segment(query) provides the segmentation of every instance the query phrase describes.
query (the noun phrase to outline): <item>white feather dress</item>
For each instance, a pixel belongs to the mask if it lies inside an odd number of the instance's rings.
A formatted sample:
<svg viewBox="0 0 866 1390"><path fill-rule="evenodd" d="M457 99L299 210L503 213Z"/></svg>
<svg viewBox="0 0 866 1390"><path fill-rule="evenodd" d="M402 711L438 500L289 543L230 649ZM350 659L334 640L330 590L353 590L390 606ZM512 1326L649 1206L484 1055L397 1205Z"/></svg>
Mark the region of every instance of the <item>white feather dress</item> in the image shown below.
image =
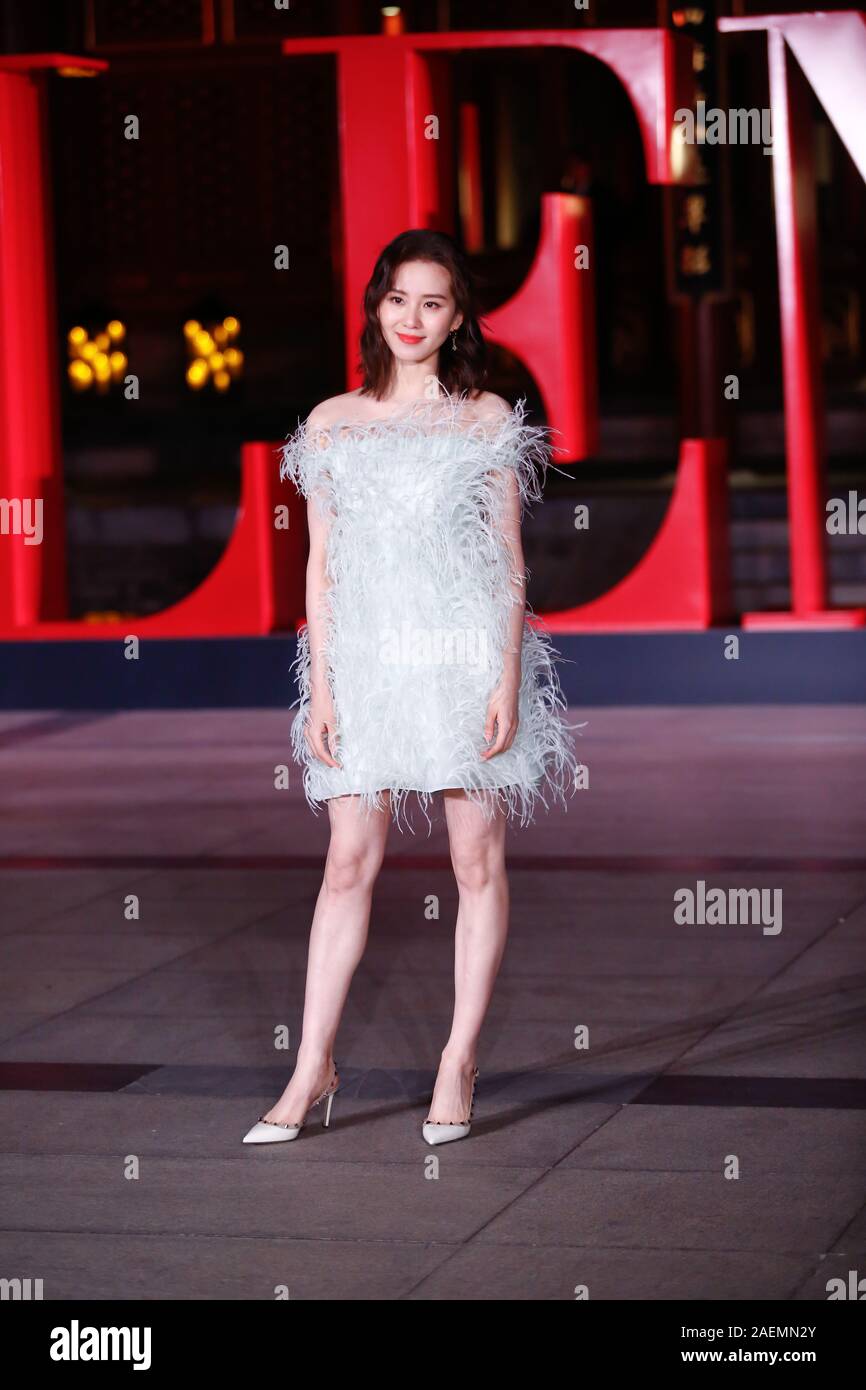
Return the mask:
<svg viewBox="0 0 866 1390"><path fill-rule="evenodd" d="M315 757L303 735L309 711L311 660L308 626L301 627L294 667L299 693L291 737L294 760L303 768L304 795L313 809L330 798L354 792L367 809L383 807L382 791L390 791L394 824L413 828L407 813L412 797L426 814L434 792L459 787L490 816L497 805L523 825L533 821L536 804L565 803L565 792L575 790L578 762L571 727L562 717L566 707L556 669L559 657L528 605L523 631L517 731L512 747L488 760L481 758L488 701L501 676L511 604L517 600L512 583L512 559L500 526L509 472L517 479L522 516L529 502L540 499L549 456L546 428L525 423L525 400L492 420L473 417L466 396L421 401L385 419L361 423L345 419L312 433L304 422L281 448L281 470L328 520L326 585L320 627L337 728L334 769Z"/></svg>

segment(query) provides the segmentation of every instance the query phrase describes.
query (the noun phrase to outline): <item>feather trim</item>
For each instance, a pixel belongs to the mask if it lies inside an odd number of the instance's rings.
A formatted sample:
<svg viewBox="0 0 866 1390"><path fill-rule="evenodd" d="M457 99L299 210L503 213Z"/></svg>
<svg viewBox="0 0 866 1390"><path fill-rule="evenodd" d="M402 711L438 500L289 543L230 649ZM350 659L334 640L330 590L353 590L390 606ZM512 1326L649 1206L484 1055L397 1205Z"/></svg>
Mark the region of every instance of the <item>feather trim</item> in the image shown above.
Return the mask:
<svg viewBox="0 0 866 1390"><path fill-rule="evenodd" d="M526 424L524 399L505 415L465 419L466 396L418 402L388 419L362 422L344 418L314 432L302 424L281 449L281 473L329 516L327 612L321 613L324 664L338 722L336 758L345 766L331 769L312 755L304 735L310 700L311 658L308 627L301 628L293 671L300 692L291 734L293 756L303 770L305 796L312 809L333 796L355 794L367 811L384 808L387 790L395 824L410 828L409 803L414 796L427 818L432 795L445 787L460 787L490 818L497 808L528 825L538 805L566 804L566 793L575 791L578 766L572 735L586 725L568 725L562 715L567 708L557 674L558 653L528 604L522 639L517 733L511 748L487 762L480 757L488 701L501 675L515 577L501 525L509 474L517 480L521 513L540 499L549 459L548 427ZM455 633L471 639L455 657ZM402 644L398 633L408 625L410 638Z"/></svg>

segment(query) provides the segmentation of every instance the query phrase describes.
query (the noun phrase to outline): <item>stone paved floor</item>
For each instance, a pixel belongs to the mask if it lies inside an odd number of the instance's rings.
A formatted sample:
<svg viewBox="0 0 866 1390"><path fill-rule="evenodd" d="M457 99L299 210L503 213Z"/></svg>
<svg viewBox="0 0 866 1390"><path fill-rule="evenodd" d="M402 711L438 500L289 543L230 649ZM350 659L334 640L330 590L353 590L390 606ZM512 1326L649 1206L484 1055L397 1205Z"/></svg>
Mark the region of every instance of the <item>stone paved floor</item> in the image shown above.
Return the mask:
<svg viewBox="0 0 866 1390"><path fill-rule="evenodd" d="M281 1285L296 1299L573 1299L579 1285L594 1299L826 1299L826 1280L866 1266L866 796L866 711L855 706L580 710L590 787L562 812L509 835L513 931L482 1042L475 1122L470 1140L428 1151L419 1132L449 1020L455 892L440 808L431 835L392 833L375 897L369 948L354 981L336 1051L344 1082L327 1132L312 1124L294 1145L242 1147L241 1135L282 1090L292 1061L274 1048L274 1027L299 1028L307 931L327 837L327 815L311 816L298 787L274 789L274 766L287 760L287 715L263 711L0 715L2 1027L0 1031L0 1277L43 1278L45 1298L270 1299ZM710 888L781 890L782 924L676 924L673 893L702 881ZM440 920L425 918L428 895L440 897ZM128 921L123 904L136 894L141 917Z"/></svg>

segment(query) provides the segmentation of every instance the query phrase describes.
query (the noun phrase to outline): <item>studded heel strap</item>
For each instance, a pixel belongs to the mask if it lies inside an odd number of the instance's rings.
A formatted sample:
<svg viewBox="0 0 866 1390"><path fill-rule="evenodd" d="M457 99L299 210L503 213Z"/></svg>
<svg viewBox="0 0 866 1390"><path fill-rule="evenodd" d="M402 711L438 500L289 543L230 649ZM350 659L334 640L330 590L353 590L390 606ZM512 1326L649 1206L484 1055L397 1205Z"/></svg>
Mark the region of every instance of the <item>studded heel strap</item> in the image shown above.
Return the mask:
<svg viewBox="0 0 866 1390"><path fill-rule="evenodd" d="M471 1124L474 1106L475 1092L476 1083L479 1073L477 1067L474 1072L470 1103L469 1115L466 1120L462 1120L451 1122L436 1122L428 1120L424 1124L435 1126Z"/></svg>
<svg viewBox="0 0 866 1390"><path fill-rule="evenodd" d="M317 1106L331 1094L337 1090L339 1080L337 1067L335 1062L335 1067L333 1079L325 1090L310 1106L308 1112ZM265 1120L264 1116L260 1116L258 1120L267 1124L287 1129L296 1129L304 1127L306 1123L306 1117L298 1124L286 1122L278 1122Z"/></svg>

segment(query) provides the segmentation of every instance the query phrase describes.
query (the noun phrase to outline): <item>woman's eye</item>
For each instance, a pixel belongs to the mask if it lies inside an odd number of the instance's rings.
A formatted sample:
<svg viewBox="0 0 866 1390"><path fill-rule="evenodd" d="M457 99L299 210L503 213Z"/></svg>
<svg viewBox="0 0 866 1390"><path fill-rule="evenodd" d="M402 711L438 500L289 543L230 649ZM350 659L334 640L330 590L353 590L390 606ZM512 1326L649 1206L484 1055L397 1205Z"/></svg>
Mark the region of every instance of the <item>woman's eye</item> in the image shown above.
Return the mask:
<svg viewBox="0 0 866 1390"><path fill-rule="evenodd" d="M442 308L443 306L436 301L427 301L423 307L437 310ZM396 295L389 296L389 301L393 304L401 304L403 300L402 296Z"/></svg>

